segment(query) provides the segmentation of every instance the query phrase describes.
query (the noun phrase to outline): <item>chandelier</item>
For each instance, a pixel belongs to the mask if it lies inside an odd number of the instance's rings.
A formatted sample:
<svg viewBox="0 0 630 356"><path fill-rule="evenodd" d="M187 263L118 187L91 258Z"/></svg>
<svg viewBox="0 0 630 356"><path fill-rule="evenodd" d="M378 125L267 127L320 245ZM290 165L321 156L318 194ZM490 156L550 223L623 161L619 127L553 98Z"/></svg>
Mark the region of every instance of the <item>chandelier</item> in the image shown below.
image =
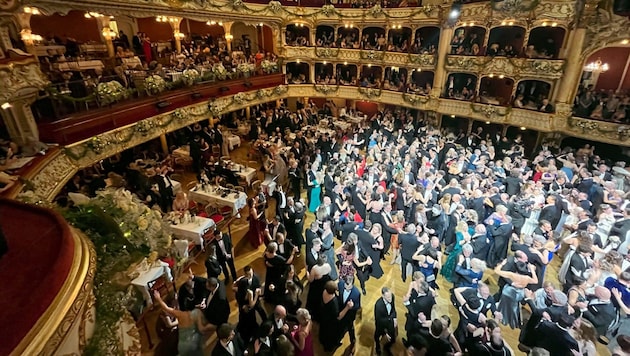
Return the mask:
<svg viewBox="0 0 630 356"><path fill-rule="evenodd" d="M584 71L589 72L595 72L599 73L608 71L609 70L609 66L607 63L603 63L599 57L597 60L587 64L584 68Z"/></svg>

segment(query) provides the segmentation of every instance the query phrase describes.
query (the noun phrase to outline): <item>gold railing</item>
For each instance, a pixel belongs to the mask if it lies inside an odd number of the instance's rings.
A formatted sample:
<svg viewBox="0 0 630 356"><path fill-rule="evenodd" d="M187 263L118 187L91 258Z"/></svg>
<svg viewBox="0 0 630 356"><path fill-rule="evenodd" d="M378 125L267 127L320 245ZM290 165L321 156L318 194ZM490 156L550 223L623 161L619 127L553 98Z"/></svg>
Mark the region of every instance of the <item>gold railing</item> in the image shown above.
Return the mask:
<svg viewBox="0 0 630 356"><path fill-rule="evenodd" d="M565 65L565 60L559 59L537 59L517 58L495 57L473 56L447 55L445 62L445 69L449 72L468 72L480 75L503 75L518 80L523 78L547 80L552 79L558 79L562 77Z"/></svg>

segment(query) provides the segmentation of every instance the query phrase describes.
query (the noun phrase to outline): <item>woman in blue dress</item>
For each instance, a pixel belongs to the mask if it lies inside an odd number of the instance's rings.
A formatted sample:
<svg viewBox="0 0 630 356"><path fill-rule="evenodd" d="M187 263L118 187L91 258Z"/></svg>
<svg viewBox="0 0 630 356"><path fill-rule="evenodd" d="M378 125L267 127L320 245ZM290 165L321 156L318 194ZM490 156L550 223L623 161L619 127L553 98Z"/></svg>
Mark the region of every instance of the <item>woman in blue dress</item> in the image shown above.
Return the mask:
<svg viewBox="0 0 630 356"><path fill-rule="evenodd" d="M503 315L502 323L509 326L513 329L521 327L521 307L520 303L524 298L524 290L528 284L535 284L539 282L536 273L536 268L533 264L529 264L519 261L516 262L516 272L503 271L501 268L508 262L504 260L496 266L494 270L498 276L512 281L512 283L507 285L503 288L500 300L497 309Z"/></svg>
<svg viewBox="0 0 630 356"><path fill-rule="evenodd" d="M181 311L170 307L162 300L159 292L155 290L154 294L155 300L166 313L170 316L177 318L178 322L179 335L178 348L178 354L181 356L203 356L204 352L203 348L204 342L202 334L207 331L210 331L213 326L211 324L203 325L203 317L200 310L196 308L191 311Z"/></svg>
<svg viewBox="0 0 630 356"><path fill-rule="evenodd" d="M318 172L318 165L316 161L312 165L310 170L307 175L307 181L308 185L311 189L309 204L309 212L315 213L320 205L321 203L320 199L321 193L321 188L320 183L318 180L319 173Z"/></svg>
<svg viewBox="0 0 630 356"><path fill-rule="evenodd" d="M455 266L459 263L463 245L470 241L471 237L468 225L465 220L461 220L457 225L455 230L456 240L455 244L452 250L442 268L440 273L443 275L446 280L452 283L453 281L453 273L455 269Z"/></svg>

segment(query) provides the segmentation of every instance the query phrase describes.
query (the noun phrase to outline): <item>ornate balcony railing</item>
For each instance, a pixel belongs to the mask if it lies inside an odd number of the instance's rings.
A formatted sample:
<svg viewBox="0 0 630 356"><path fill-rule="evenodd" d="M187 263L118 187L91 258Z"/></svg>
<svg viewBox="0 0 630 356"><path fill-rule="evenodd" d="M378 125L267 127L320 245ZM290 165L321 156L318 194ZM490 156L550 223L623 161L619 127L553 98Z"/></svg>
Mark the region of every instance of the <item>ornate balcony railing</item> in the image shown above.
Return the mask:
<svg viewBox="0 0 630 356"><path fill-rule="evenodd" d="M452 55L447 55L445 62L445 69L450 72L468 72L480 75L495 75L500 74L518 80L522 78L537 79L558 79L562 77L565 65L565 60L559 59L536 59L518 58L496 57L483 57Z"/></svg>
<svg viewBox="0 0 630 356"><path fill-rule="evenodd" d="M287 60L302 59L321 62L321 61L346 62L359 65L363 62L368 62L374 65L387 66L412 67L415 69L430 70L434 70L437 62L437 55L423 54L416 54L370 50L312 47L297 47L285 46L283 55Z"/></svg>

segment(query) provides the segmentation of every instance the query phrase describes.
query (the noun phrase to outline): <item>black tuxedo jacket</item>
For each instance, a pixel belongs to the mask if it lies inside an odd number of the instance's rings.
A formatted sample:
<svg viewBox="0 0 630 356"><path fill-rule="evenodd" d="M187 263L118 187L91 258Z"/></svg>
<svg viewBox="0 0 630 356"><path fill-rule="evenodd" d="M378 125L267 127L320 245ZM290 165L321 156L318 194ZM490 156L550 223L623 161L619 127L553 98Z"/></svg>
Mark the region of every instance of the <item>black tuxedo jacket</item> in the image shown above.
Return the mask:
<svg viewBox="0 0 630 356"><path fill-rule="evenodd" d="M588 309L583 312L582 316L591 322L597 331L599 335L605 335L609 326L615 318L617 314L617 312L614 306L611 302L606 302L595 301L588 304Z"/></svg>
<svg viewBox="0 0 630 356"><path fill-rule="evenodd" d="M581 255L577 253L574 253L571 258L569 266L569 270L567 272L566 276L566 280L567 284L571 285L575 285L575 281L576 277L582 277L581 274L589 267L585 264L583 259ZM580 272L580 275L578 276L573 273L572 268Z"/></svg>
<svg viewBox="0 0 630 356"><path fill-rule="evenodd" d="M374 213L376 212L371 212L369 216L369 220L373 223L372 224L378 223L381 225L382 229L382 233L383 239L387 241L391 240L391 235L393 234L397 234L398 232L399 231L389 226L386 221L384 215L383 217L384 212Z"/></svg>
<svg viewBox="0 0 630 356"><path fill-rule="evenodd" d="M399 244L403 246L401 246L401 256L403 259L411 261L413 256L417 250L420 245L420 243L417 238L415 234L404 233L399 235Z"/></svg>
<svg viewBox="0 0 630 356"><path fill-rule="evenodd" d="M219 281L219 285L215 291L214 295L210 300L210 296L208 296L209 300L206 301L206 307L203 311L205 317L208 322L214 325L218 326L228 321L230 313L230 306L226 294L225 287L221 281Z"/></svg>
<svg viewBox="0 0 630 356"><path fill-rule="evenodd" d="M234 348L234 355L230 354L228 350L224 348L220 341L217 341L217 342L211 354L211 356L240 356L244 355L245 348L244 347L238 338L239 337L235 337L232 342L232 344Z"/></svg>
<svg viewBox="0 0 630 356"><path fill-rule="evenodd" d="M610 235L612 236L614 235L619 236L622 241L625 239L627 233L630 229L630 218L625 218L615 222L611 230Z"/></svg>
<svg viewBox="0 0 630 356"><path fill-rule="evenodd" d="M232 240L230 235L225 233L222 233L222 239L225 249L225 250L228 254L232 254L231 253L233 246ZM216 250L217 260L218 258L219 262L223 262L227 260L227 258L223 252L219 245L219 241L215 238L212 243L215 246ZM232 258L234 257L233 255Z"/></svg>
<svg viewBox="0 0 630 356"><path fill-rule="evenodd" d="M538 329L540 335L544 335L544 337L537 338L537 346L541 347L549 351L551 355L558 356L569 356L573 355L572 350L579 351L579 346L576 340L566 331L561 329L557 324L544 320L539 324Z"/></svg>
<svg viewBox="0 0 630 356"><path fill-rule="evenodd" d="M275 233L284 233L286 238L286 230L285 226L281 223L278 223L277 230ZM271 222L267 227L271 236L272 239L275 240L274 231L274 226Z"/></svg>
<svg viewBox="0 0 630 356"><path fill-rule="evenodd" d="M381 334L388 333L392 338L396 336L396 329L394 326L394 320L397 316L395 305L395 297L396 296L392 295L392 301L391 306L390 313L387 312L386 304L382 297L378 299L376 303L374 308L375 322L376 333Z"/></svg>
<svg viewBox="0 0 630 356"><path fill-rule="evenodd" d="M305 255L306 264L307 268L307 271L311 272L310 271L315 264L316 266L317 260L317 259L313 254L311 249L307 249Z"/></svg>
<svg viewBox="0 0 630 356"><path fill-rule="evenodd" d="M258 276L254 274L252 278L252 282L249 286L247 279L243 277L239 278L236 283L237 283L237 290L235 296L235 298L239 306L246 304L246 296L248 289L255 293L256 288L261 288L261 284L260 280Z"/></svg>

